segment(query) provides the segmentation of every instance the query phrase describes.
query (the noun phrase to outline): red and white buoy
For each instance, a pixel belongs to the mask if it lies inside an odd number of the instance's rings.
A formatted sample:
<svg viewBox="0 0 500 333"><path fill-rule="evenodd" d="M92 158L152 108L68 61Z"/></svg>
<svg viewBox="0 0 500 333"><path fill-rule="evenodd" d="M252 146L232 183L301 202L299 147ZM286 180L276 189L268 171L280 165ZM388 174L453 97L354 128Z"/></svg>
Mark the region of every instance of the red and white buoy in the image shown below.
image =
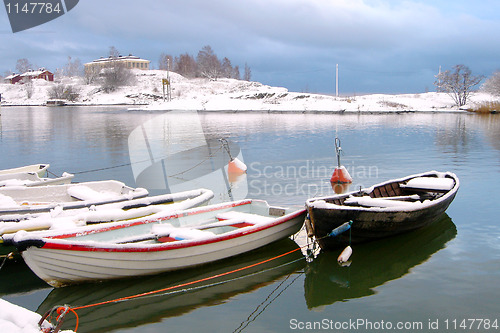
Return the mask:
<svg viewBox="0 0 500 333"><path fill-rule="evenodd" d="M330 180L331 183L352 183L352 178L345 167L341 165L340 160L340 154L342 153L342 149L340 146L340 140L337 136L335 139L335 145L337 157L338 164L334 171L332 176Z"/></svg>
<svg viewBox="0 0 500 333"><path fill-rule="evenodd" d="M239 159L236 157L233 158L231 154L229 145L228 141L224 138L219 139L219 141L221 141L223 147L226 151L228 153L229 159L228 167L227 171L230 177L231 176L236 176L240 175L245 174L247 170L247 166Z"/></svg>
<svg viewBox="0 0 500 333"><path fill-rule="evenodd" d="M228 164L228 173L241 174L245 173L247 170L247 166L240 160L236 157L236 158L231 159Z"/></svg>

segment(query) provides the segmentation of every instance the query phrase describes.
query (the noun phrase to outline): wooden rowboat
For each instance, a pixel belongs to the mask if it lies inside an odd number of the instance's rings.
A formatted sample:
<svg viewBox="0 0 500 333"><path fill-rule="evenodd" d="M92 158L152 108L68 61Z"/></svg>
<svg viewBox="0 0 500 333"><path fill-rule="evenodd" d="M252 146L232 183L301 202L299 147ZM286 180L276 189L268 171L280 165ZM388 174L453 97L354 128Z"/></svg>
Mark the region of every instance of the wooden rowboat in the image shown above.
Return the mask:
<svg viewBox="0 0 500 333"><path fill-rule="evenodd" d="M386 237L413 230L432 223L442 215L453 200L459 188L459 178L451 172L443 172L431 171L392 180L364 189L344 194L310 199L305 202L310 219L305 221L309 236L315 236L322 249L326 250L354 243L368 241L378 238ZM353 221L350 230L334 237L331 231L340 227L349 221Z"/></svg>
<svg viewBox="0 0 500 333"><path fill-rule="evenodd" d="M154 274L205 264L247 252L292 235L300 230L306 213L305 209L296 210L269 206L266 201L252 200L243 200L187 210L174 214L157 218L139 219L80 228L74 232L62 232L43 237L31 233L17 232L11 241L21 253L26 263L36 275L54 287L87 281L94 281Z"/></svg>

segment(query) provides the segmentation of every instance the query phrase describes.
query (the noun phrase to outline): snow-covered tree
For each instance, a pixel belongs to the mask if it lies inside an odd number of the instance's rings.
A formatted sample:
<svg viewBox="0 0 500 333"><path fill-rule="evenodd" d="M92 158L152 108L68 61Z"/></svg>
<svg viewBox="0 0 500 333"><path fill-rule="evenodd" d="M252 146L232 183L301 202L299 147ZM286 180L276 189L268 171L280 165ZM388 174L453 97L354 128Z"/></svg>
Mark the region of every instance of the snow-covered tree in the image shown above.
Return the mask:
<svg viewBox="0 0 500 333"><path fill-rule="evenodd" d="M79 58L72 60L72 56L68 56L68 61L64 68L63 75L69 77L82 76L83 72L83 67L81 62Z"/></svg>
<svg viewBox="0 0 500 333"><path fill-rule="evenodd" d="M495 96L500 96L500 71L496 71L491 77L487 78L481 89L485 92Z"/></svg>
<svg viewBox="0 0 500 333"><path fill-rule="evenodd" d="M434 84L437 86L438 90L448 93L459 107L467 104L468 99L472 91L472 88L481 82L484 77L481 75L477 76L472 74L471 70L466 65L457 65L453 67L453 71L447 70L441 73L436 76L437 80Z"/></svg>

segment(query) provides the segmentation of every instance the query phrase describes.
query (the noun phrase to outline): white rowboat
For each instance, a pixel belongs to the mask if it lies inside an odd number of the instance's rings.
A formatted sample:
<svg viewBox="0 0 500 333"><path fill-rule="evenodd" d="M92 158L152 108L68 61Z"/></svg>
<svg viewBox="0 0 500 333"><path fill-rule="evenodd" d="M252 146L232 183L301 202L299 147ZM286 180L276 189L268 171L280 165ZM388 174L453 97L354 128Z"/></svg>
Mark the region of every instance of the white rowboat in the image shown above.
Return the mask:
<svg viewBox="0 0 500 333"><path fill-rule="evenodd" d="M138 218L160 213L165 214L196 207L207 204L212 199L214 195L212 191L205 189L194 190L129 200L120 202L67 210L57 209L47 212L35 214L9 215L2 216L9 221L0 222L0 233L5 240L6 234L12 234L21 230L29 231L51 229L68 229L89 224L105 223Z"/></svg>
<svg viewBox="0 0 500 333"><path fill-rule="evenodd" d="M27 264L35 274L52 286L58 287L74 283L147 275L201 265L247 252L292 235L299 231L305 218L305 209L296 210L269 206L266 201L254 200L238 201L191 209L160 218L147 220L143 219L112 223L91 227L79 228L77 232L53 234L49 237L41 237L25 232L18 232L13 238L13 245L18 248Z"/></svg>
<svg viewBox="0 0 500 333"><path fill-rule="evenodd" d="M3 215L12 214L21 214L47 212L56 207L60 207L64 209L72 209L123 201L144 197L148 195L148 190L141 188L132 188L119 181L110 180L106 181L100 181L60 185L31 187L19 186L0 187L0 220Z"/></svg>
<svg viewBox="0 0 500 333"><path fill-rule="evenodd" d="M0 175L14 174L25 173L35 173L40 177L45 177L50 164L34 164L36 165L31 165L15 168L0 170Z"/></svg>
<svg viewBox="0 0 500 333"><path fill-rule="evenodd" d="M0 187L11 186L23 186L32 187L36 186L59 185L72 183L71 182L74 177L74 174L64 173L61 177L53 178L48 178L40 177L37 173L33 173L29 172L29 173L4 174L0 174Z"/></svg>

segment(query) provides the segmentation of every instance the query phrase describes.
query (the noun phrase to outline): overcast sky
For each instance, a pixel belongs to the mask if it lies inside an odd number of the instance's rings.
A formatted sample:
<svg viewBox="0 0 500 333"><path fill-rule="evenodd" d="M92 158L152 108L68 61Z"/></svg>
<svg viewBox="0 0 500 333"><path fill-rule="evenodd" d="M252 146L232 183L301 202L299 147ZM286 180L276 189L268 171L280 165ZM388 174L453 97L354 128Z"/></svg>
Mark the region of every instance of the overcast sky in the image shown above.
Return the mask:
<svg viewBox="0 0 500 333"><path fill-rule="evenodd" d="M466 64L476 74L490 75L500 68L500 0L435 0L431 1L417 0L404 1L388 0L167 0L81 0L75 8L61 17L42 25L22 32L12 33L5 10L0 8L0 73L14 69L18 58L27 58L31 63L53 70L64 65L68 56L79 59L84 63L109 54L109 47L114 46L123 54L133 54L149 60L157 67L160 54L164 52L175 56L187 52L195 56L204 45L210 45L219 58L227 57L242 69L246 63L251 67L253 80L295 91L335 93L335 65L339 64L341 94L366 93L413 93L436 90L433 84L440 65L445 70L457 64Z"/></svg>

